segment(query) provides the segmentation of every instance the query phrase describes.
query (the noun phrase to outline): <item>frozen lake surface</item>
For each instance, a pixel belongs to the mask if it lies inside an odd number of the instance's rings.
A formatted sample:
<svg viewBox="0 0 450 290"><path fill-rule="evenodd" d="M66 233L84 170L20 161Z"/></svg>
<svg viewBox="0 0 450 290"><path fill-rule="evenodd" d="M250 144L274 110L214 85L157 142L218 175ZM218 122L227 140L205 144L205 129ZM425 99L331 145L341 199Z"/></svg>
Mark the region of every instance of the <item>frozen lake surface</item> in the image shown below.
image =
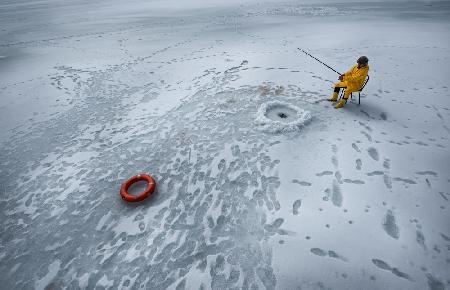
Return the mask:
<svg viewBox="0 0 450 290"><path fill-rule="evenodd" d="M450 2L406 2L336 3L294 2L272 3L229 1L225 2L127 1L7 1L0 5L0 289L450 289L450 37ZM338 75L297 50L303 48L339 71L346 71L361 54L370 58L370 80L361 97L360 107L355 99L338 111L326 100ZM258 109L274 101L309 112L311 118L295 130L268 131L257 128ZM140 204L124 203L118 192L123 181L140 172L150 173L157 180L157 192Z"/></svg>

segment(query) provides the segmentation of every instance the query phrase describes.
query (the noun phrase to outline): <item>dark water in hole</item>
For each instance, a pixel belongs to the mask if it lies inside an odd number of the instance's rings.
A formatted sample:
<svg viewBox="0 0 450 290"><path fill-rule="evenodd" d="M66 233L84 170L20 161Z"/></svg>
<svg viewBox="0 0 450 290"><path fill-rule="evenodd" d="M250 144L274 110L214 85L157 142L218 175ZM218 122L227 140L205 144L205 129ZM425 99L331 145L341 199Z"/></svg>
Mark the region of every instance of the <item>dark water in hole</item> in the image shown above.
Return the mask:
<svg viewBox="0 0 450 290"><path fill-rule="evenodd" d="M146 181L138 181L130 186L128 190L127 189L128 194L133 195L137 195L145 190L148 184Z"/></svg>
<svg viewBox="0 0 450 290"><path fill-rule="evenodd" d="M288 107L280 106L279 106L268 109L265 115L270 119L275 121L279 121L289 123L295 121L297 118L297 111Z"/></svg>

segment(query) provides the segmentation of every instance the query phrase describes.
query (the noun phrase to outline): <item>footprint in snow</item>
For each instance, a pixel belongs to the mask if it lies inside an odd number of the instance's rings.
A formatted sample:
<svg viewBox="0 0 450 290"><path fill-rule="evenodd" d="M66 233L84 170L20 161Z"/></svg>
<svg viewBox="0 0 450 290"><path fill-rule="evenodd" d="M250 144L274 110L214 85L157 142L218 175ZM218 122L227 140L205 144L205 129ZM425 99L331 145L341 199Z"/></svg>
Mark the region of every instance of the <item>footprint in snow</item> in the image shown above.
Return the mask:
<svg viewBox="0 0 450 290"><path fill-rule="evenodd" d="M371 147L367 150L369 155L369 156L376 161L380 160L379 159L379 156L378 152L376 148Z"/></svg>
<svg viewBox="0 0 450 290"><path fill-rule="evenodd" d="M417 173L415 174L422 175L431 175L435 177L437 177L437 173L433 171L419 171L414 173Z"/></svg>
<svg viewBox="0 0 450 290"><path fill-rule="evenodd" d="M425 238L422 231L418 230L416 232L416 240L419 245L420 245L426 252L427 248L425 244Z"/></svg>
<svg viewBox="0 0 450 290"><path fill-rule="evenodd" d="M361 170L362 166L362 162L361 159L357 159L356 162L356 168L357 170Z"/></svg>
<svg viewBox="0 0 450 290"><path fill-rule="evenodd" d="M264 228L268 233L270 235L274 235L275 233L282 234L287 234L287 231L280 229L281 225L284 223L284 219L282 218L277 218L270 224L266 224L264 227Z"/></svg>
<svg viewBox="0 0 450 290"><path fill-rule="evenodd" d="M359 122L359 124L367 130L367 131L372 132L372 128L366 124L362 122Z"/></svg>
<svg viewBox="0 0 450 290"><path fill-rule="evenodd" d="M335 177L339 184L342 184L342 173L341 175L340 171L336 171L335 173Z"/></svg>
<svg viewBox="0 0 450 290"><path fill-rule="evenodd" d="M314 254L318 256L325 257L327 256L331 258L342 260L347 262L349 260L344 257L331 250L327 251L319 248L311 248L310 251Z"/></svg>
<svg viewBox="0 0 450 290"><path fill-rule="evenodd" d="M382 175L385 173L381 171L373 171L365 174L368 176L371 176Z"/></svg>
<svg viewBox="0 0 450 290"><path fill-rule="evenodd" d="M365 184L365 182L361 180L343 179L345 180L342 180L346 183L359 184L357 185Z"/></svg>
<svg viewBox="0 0 450 290"><path fill-rule="evenodd" d="M372 142L372 137L366 132L365 131L361 131L361 133L365 136L367 136L365 137L369 140L368 141Z"/></svg>
<svg viewBox="0 0 450 290"><path fill-rule="evenodd" d="M297 200L293 203L293 213L294 215L298 215L299 211L300 206L301 208L301 203L302 203L301 199Z"/></svg>
<svg viewBox="0 0 450 290"><path fill-rule="evenodd" d="M412 281L412 278L407 274L394 267L391 266L384 261L379 259L372 259L372 263L377 267L383 270L389 271L398 277Z"/></svg>
<svg viewBox="0 0 450 290"><path fill-rule="evenodd" d="M327 175L331 175L334 173L331 171L324 171L320 173L315 174L317 175L315 176L321 177Z"/></svg>
<svg viewBox="0 0 450 290"><path fill-rule="evenodd" d="M389 159L385 159L383 163L383 167L386 169L390 169L390 160Z"/></svg>
<svg viewBox="0 0 450 290"><path fill-rule="evenodd" d="M391 175L385 174L383 176L383 180L387 188L390 189L392 188L392 180L390 176Z"/></svg>
<svg viewBox="0 0 450 290"><path fill-rule="evenodd" d="M355 143L352 143L352 148L359 153L361 153L360 149L358 147Z"/></svg>
<svg viewBox="0 0 450 290"><path fill-rule="evenodd" d="M338 161L336 156L332 156L332 157L331 161L334 166L337 167L338 167Z"/></svg>
<svg viewBox="0 0 450 290"><path fill-rule="evenodd" d="M337 149L338 150L336 145L333 144L332 147L332 151L333 153L337 153Z"/></svg>
<svg viewBox="0 0 450 290"><path fill-rule="evenodd" d="M447 201L449 201L448 197L444 194L450 195L448 193L440 192L439 191L440 196Z"/></svg>
<svg viewBox="0 0 450 290"><path fill-rule="evenodd" d="M396 219L393 212L390 210L388 210L383 220L382 224L383 228L388 235L395 239L398 239L399 237L399 229L396 223Z"/></svg>
<svg viewBox="0 0 450 290"><path fill-rule="evenodd" d="M343 202L343 198L338 181L334 179L333 183L331 199L334 206L341 207Z"/></svg>
<svg viewBox="0 0 450 290"><path fill-rule="evenodd" d="M410 179L400 178L401 177L396 177L392 179L395 181L400 181L407 184L417 184L416 182Z"/></svg>
<svg viewBox="0 0 450 290"><path fill-rule="evenodd" d="M296 179L293 179L292 182L298 184L302 186L311 186L312 184L310 182L300 181Z"/></svg>

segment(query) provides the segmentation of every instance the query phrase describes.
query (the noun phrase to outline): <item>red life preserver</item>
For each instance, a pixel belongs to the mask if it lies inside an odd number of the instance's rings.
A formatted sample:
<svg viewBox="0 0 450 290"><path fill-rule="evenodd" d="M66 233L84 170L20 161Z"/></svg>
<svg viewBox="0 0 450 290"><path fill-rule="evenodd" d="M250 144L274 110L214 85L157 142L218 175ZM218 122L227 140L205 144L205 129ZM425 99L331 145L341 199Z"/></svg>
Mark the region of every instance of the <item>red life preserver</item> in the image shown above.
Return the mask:
<svg viewBox="0 0 450 290"><path fill-rule="evenodd" d="M122 198L123 199L129 202L138 202L143 200L153 193L156 187L156 183L154 179L150 175L144 174L139 174L134 176L133 176L127 180L123 183L120 190L120 194ZM147 181L148 184L144 191L141 192L137 195L132 195L128 194L127 190L128 190L130 186L139 181Z"/></svg>

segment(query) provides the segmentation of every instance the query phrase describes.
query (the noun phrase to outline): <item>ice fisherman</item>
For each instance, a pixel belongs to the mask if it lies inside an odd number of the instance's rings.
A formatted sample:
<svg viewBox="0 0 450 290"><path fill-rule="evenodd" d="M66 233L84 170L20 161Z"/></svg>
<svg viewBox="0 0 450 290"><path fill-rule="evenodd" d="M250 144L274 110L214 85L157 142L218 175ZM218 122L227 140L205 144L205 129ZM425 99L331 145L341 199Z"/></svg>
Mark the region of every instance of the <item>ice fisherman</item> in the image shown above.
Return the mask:
<svg viewBox="0 0 450 290"><path fill-rule="evenodd" d="M366 56L362 56L357 59L357 64L351 67L351 69L339 76L339 82L334 84L334 91L332 96L327 100L335 102L338 100L339 92L341 88L346 88L343 98L337 103L335 107L336 109L341 108L346 104L347 100L351 93L359 90L363 85L369 70L368 62L368 58Z"/></svg>

